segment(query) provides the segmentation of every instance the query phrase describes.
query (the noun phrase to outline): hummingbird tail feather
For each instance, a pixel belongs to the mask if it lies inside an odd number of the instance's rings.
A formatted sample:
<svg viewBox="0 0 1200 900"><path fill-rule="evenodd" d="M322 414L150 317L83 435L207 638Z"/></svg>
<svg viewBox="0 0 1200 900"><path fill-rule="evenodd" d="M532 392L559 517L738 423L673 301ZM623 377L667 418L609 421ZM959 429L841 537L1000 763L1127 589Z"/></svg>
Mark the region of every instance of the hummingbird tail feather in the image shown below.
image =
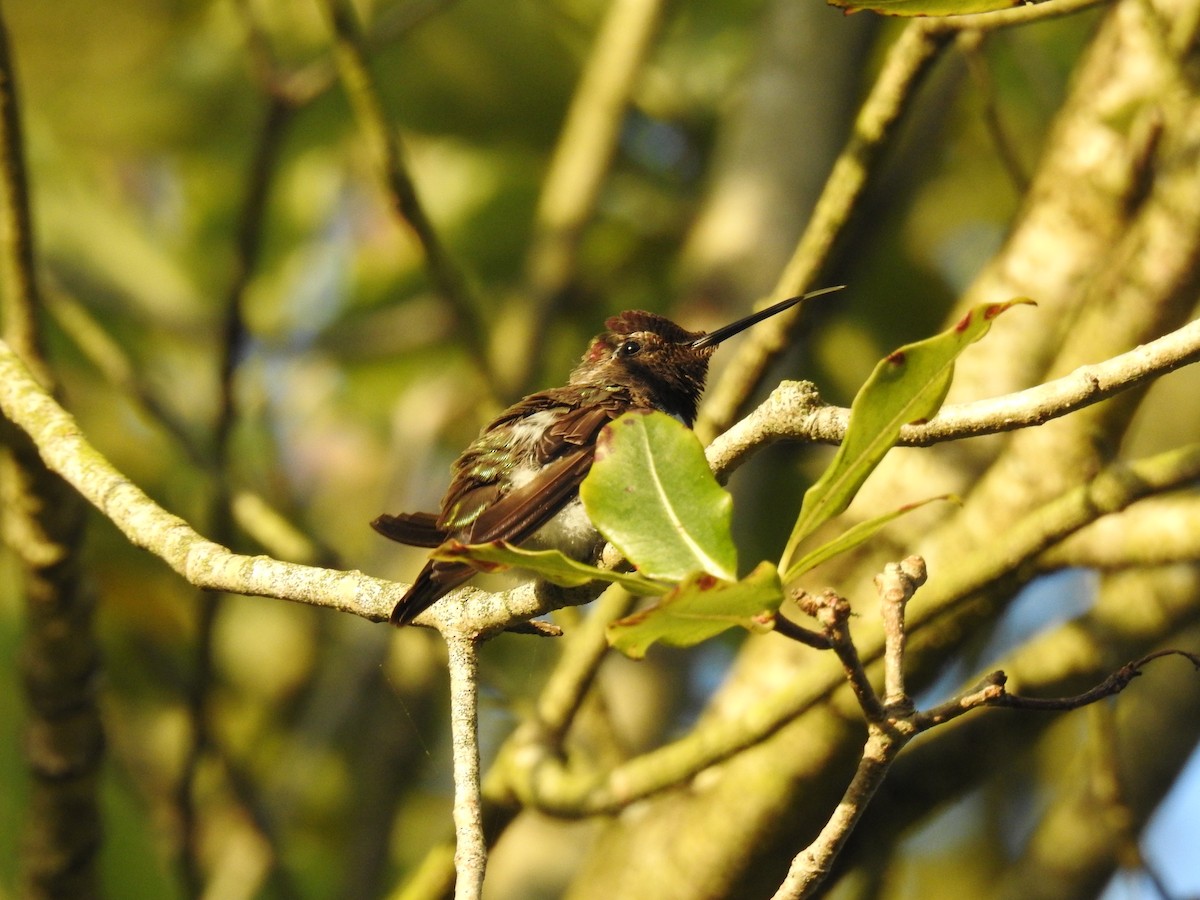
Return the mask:
<svg viewBox="0 0 1200 900"><path fill-rule="evenodd" d="M434 513L419 512L415 513L394 515L382 514L370 523L372 528L385 537L406 545L431 548L440 546L448 537L446 531L439 527L437 517Z"/></svg>
<svg viewBox="0 0 1200 900"><path fill-rule="evenodd" d="M466 582L476 573L470 565L430 561L423 568L410 589L392 610L390 621L393 625L400 626L407 625L421 613L450 591Z"/></svg>

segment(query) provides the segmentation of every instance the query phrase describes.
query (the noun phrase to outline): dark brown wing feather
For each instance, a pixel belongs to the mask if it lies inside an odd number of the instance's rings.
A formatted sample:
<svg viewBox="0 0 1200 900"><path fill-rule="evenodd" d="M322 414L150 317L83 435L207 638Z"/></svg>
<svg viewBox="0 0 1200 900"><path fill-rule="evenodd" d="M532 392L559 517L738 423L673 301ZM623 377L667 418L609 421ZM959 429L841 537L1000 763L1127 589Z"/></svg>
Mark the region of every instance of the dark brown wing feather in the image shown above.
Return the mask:
<svg viewBox="0 0 1200 900"><path fill-rule="evenodd" d="M543 467L539 474L520 488L512 489L486 508L465 531L460 539L466 543L478 544L499 540L519 544L543 526L574 497L594 458L594 444L577 448Z"/></svg>
<svg viewBox="0 0 1200 900"><path fill-rule="evenodd" d="M521 488L511 491L487 509L456 539L476 545L501 539L517 545L533 534L571 500L590 467L594 454L594 445L588 445L548 465L543 473ZM396 625L405 625L447 593L467 581L476 571L466 564L430 560L425 565L410 589L393 609L389 620Z"/></svg>
<svg viewBox="0 0 1200 900"><path fill-rule="evenodd" d="M571 498L590 468L594 455L595 440L601 428L623 411L618 406L608 404L567 410L540 438L534 448L535 463L540 469L524 486L507 489L499 478L489 482L481 481L472 470L473 460L470 449L464 456L443 502L443 511L437 525L465 543L483 543L498 539L518 544L552 518Z"/></svg>
<svg viewBox="0 0 1200 900"><path fill-rule="evenodd" d="M582 405L579 393L560 389L530 396L498 417L455 465L455 476L442 503L442 514L431 528L423 515L377 518L375 528L386 534L377 522L389 528L393 520L405 520L398 529L406 538L431 537L434 530L465 543L485 543L500 539L517 545L532 535L573 499L594 458L595 440L601 428L629 408L628 398L609 393ZM533 450L541 469L531 480L517 488L503 491L500 479L480 481L477 466L488 435L497 427L545 410L569 407L543 435ZM396 625L405 625L440 598L469 579L475 570L463 564L429 561L393 611L390 619Z"/></svg>

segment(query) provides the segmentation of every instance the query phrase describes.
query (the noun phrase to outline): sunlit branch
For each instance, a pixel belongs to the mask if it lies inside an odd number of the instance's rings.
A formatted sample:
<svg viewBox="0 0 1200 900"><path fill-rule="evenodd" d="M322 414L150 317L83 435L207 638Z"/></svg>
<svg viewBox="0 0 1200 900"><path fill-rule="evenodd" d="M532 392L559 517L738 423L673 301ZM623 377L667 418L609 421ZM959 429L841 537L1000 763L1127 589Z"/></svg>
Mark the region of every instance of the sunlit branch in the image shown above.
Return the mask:
<svg viewBox="0 0 1200 900"><path fill-rule="evenodd" d="M478 900L482 891L487 862L487 850L484 836L480 792L480 756L478 736L478 643L472 636L457 635L447 637L451 700L451 721L454 793L453 815L456 835L455 864L457 875L455 889L456 900Z"/></svg>
<svg viewBox="0 0 1200 900"><path fill-rule="evenodd" d="M928 423L904 425L898 442L904 446L927 446L941 442L1016 430L1049 421L1139 386L1155 378L1200 360L1200 320L1196 320L1158 339L1102 362L1082 367L1067 375L1017 393L945 407ZM720 479L724 480L755 451L778 440L800 440L823 443L839 443L845 435L850 413L849 409L824 405L812 383L784 382L754 411L711 443L707 458Z"/></svg>

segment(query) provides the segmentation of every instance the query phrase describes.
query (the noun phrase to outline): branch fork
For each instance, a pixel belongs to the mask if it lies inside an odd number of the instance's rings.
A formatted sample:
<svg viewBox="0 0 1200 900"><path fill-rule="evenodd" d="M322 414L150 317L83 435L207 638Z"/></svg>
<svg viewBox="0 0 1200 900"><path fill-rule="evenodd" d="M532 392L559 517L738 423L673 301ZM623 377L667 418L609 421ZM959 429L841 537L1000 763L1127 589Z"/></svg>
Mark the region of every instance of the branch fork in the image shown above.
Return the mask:
<svg viewBox="0 0 1200 900"><path fill-rule="evenodd" d="M837 807L816 839L794 858L788 874L775 895L776 900L793 900L815 896L852 831L901 750L915 736L977 708L989 706L1028 710L1061 711L1076 709L1123 691L1150 661L1173 654L1186 658L1200 672L1200 655L1173 649L1159 650L1122 666L1096 687L1076 696L1060 698L1029 698L1007 693L1005 672L993 671L971 688L927 710L917 711L904 684L905 612L908 602L928 577L924 559L912 555L898 563L889 563L873 580L881 601L884 633L884 696L875 691L847 627L852 612L850 602L830 589L816 597L800 590L794 596L799 609L816 620L821 630L807 629L777 614L776 632L816 648L834 650L866 720L867 736L857 770Z"/></svg>

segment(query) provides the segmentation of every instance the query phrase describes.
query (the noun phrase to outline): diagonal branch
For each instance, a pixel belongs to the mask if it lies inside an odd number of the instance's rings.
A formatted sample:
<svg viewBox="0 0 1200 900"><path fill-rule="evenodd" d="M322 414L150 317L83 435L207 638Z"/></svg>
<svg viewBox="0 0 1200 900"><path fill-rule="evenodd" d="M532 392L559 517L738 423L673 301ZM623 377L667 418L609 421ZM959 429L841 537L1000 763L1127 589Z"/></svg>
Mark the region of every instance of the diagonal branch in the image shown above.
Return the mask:
<svg viewBox="0 0 1200 900"><path fill-rule="evenodd" d="M278 561L270 557L239 555L199 534L184 520L160 507L110 463L84 437L75 421L40 385L8 345L0 341L0 412L33 440L43 461L120 529L134 545L151 551L194 586L209 590L282 599L346 612L374 621L384 621L409 586L368 576L358 571L340 571ZM501 594L466 588L458 592L462 602L442 602L422 616L422 624L432 625L445 634L472 634L481 639L510 628L514 620L530 618L562 603L560 598L544 596L531 581ZM580 589L570 602L581 603L593 598Z"/></svg>
<svg viewBox="0 0 1200 900"><path fill-rule="evenodd" d="M36 274L33 224L24 149L24 139L13 63L10 52L6 24L0 19L0 189L4 195L0 208L0 225L3 235L3 272L4 286L2 316L4 338L27 363L43 384L52 384L52 378L44 363L38 321L41 300Z"/></svg>
<svg viewBox="0 0 1200 900"><path fill-rule="evenodd" d="M991 13L912 20L890 48L875 83L861 108L847 144L836 161L808 224L768 300L772 302L807 291L827 262L835 242L858 207L867 186L877 170L885 150L893 144L896 128L911 104L922 79L950 41L961 32L983 32L1071 14L1098 4L1099 0L1048 0ZM778 316L749 333L709 394L696 429L706 442L729 427L748 396L760 385L772 360L784 349L801 311Z"/></svg>
<svg viewBox="0 0 1200 900"><path fill-rule="evenodd" d="M362 33L354 10L348 0L322 0L334 33L334 54L339 74L361 128L379 168L379 174L394 212L409 229L423 250L428 275L435 289L452 308L462 327L462 332L473 361L482 375L484 387L494 384L489 359L486 324L468 286L467 279L448 253L423 204L407 165L402 141L388 120L378 88L367 61Z"/></svg>
<svg viewBox="0 0 1200 900"><path fill-rule="evenodd" d="M835 241L858 206L886 148L890 145L897 126L914 98L918 84L940 54L950 36L933 31L917 21L906 28L889 51L873 87L855 121L850 139L835 163L810 220L768 301L773 302L805 292L811 286L829 257ZM801 313L797 311L783 313L751 330L728 363L720 379L710 390L695 428L706 443L732 423L746 397L760 384L771 361L782 351Z"/></svg>

